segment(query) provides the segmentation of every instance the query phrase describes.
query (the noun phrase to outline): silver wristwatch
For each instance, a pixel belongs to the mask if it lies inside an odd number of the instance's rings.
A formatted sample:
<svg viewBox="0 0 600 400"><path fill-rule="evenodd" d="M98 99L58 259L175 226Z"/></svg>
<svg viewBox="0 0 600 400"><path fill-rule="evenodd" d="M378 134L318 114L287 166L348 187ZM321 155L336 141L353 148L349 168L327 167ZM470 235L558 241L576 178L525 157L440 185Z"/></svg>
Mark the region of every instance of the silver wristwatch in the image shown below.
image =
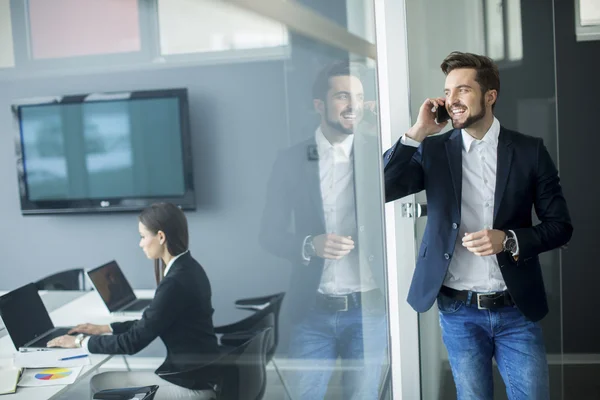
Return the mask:
<svg viewBox="0 0 600 400"><path fill-rule="evenodd" d="M309 235L305 241L303 251L306 256L310 258L316 255L316 252L313 241L314 237L311 235L310 237Z"/></svg>
<svg viewBox="0 0 600 400"><path fill-rule="evenodd" d="M75 339L75 344L78 348L82 347L82 342L85 336L83 335L85 334L78 334Z"/></svg>
<svg viewBox="0 0 600 400"><path fill-rule="evenodd" d="M507 230L508 231L504 231L506 235L505 239L503 243L503 250L512 254L516 253L517 247L517 243L513 233Z"/></svg>

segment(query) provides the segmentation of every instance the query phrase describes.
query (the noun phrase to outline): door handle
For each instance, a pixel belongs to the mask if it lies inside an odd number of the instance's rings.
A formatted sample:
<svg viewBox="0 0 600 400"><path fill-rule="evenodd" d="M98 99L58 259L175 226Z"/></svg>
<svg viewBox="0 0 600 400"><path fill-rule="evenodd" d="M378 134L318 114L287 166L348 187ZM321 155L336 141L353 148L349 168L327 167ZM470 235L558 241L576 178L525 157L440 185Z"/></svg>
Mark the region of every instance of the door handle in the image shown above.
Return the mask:
<svg viewBox="0 0 600 400"><path fill-rule="evenodd" d="M427 203L402 203L401 208L402 206L402 217L407 218L418 218L427 216Z"/></svg>

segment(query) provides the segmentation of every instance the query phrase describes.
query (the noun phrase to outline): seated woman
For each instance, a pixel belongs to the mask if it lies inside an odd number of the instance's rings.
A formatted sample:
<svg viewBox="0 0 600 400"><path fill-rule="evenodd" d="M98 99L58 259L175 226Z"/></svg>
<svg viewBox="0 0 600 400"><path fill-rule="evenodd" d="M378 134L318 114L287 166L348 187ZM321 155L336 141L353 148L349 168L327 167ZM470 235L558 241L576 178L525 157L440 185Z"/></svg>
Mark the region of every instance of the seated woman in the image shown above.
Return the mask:
<svg viewBox="0 0 600 400"><path fill-rule="evenodd" d="M162 259L166 266L164 277L157 287L154 298L139 320L113 323L109 325L82 324L75 327L71 332L80 334L76 336L67 335L51 340L48 345L68 348L83 347L90 353L111 354L136 354L159 336L167 347L167 360L154 372L106 372L94 376L91 381L92 392L115 388L154 385L160 386L155 399L187 398L192 399L211 399L215 396L208 382L189 381L184 378L167 377L163 379L155 374L183 371L210 362L218 356L219 348L212 321L211 286L204 270L188 251L188 230L186 217L178 207L169 203L157 203L145 209L139 217L140 246L149 259Z"/></svg>

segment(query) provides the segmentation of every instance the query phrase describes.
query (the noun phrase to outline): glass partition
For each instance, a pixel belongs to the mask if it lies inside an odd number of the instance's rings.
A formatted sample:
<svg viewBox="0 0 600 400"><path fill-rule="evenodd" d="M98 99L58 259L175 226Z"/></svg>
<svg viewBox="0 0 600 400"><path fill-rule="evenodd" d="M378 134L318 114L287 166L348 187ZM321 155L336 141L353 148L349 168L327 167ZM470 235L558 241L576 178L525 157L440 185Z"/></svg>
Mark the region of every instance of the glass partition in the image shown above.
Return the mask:
<svg viewBox="0 0 600 400"><path fill-rule="evenodd" d="M390 110L381 108L376 57L374 7L371 1L301 2L266 2L160 1L127 1L93 5L63 0L49 8L43 1L1 2L0 9L9 9L14 41L1 44L0 73L0 126L11 128L9 108L17 99L186 87L188 92L196 210L187 213L191 253L206 271L212 290L213 323L217 328L249 317L251 312L235 308L236 300L285 293L283 304L277 316L275 356L268 355L266 398L319 399L374 399L390 397L390 339L383 200L380 117ZM94 266L115 258L134 288L155 288L152 266L138 247L137 214L102 214L27 220L27 231L73 244L73 251L60 257L42 249L30 262L54 269L66 264ZM158 338L138 355L112 360L103 370L137 368L153 371L170 351ZM98 118L96 136L119 133ZM6 177L6 190L18 193L17 185ZM15 233L14 243L27 242L24 231ZM113 27L106 36L97 27L109 24ZM3 139L0 148L14 150L9 140ZM317 15L324 18L317 27L310 24ZM165 179L161 171L155 171L152 179ZM2 278L6 285L14 285L10 277ZM9 223L23 224L20 215ZM295 5L296 15L285 11ZM85 25L90 34L81 34ZM95 240L104 237L100 247Z"/></svg>

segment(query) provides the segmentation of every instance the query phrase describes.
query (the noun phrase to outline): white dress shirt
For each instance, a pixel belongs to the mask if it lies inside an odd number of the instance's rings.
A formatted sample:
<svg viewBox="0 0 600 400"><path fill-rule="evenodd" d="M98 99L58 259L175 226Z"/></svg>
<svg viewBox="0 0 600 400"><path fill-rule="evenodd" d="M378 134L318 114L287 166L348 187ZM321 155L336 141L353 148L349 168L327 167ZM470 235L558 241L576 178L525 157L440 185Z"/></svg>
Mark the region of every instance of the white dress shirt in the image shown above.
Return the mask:
<svg viewBox="0 0 600 400"><path fill-rule="evenodd" d="M464 130L460 130L463 144L462 151L462 184L461 221L453 255L445 278L444 285L457 290L470 290L478 292L488 292L503 291L507 289L500 270L496 255L486 256L478 256L472 253L462 245L462 239L465 235L487 229L492 229L497 167L497 152L500 124L495 117L492 125L481 140L475 139ZM413 147L420 144L405 135L400 139L402 143ZM514 255L518 255L518 240L517 249Z"/></svg>
<svg viewBox="0 0 600 400"><path fill-rule="evenodd" d="M349 135L343 142L333 145L327 140L319 127L316 131L315 136L319 158L319 167L320 185L326 232L342 236L352 236L352 240L356 240L357 225L355 210L353 147L354 135ZM360 265L357 248L354 248L350 253L340 260L325 259L323 272L318 292L331 295L340 295L355 292L364 292L377 288L370 267ZM310 260L302 251L305 261Z"/></svg>
<svg viewBox="0 0 600 400"><path fill-rule="evenodd" d="M171 259L167 265L165 269L164 276L166 276L175 261L181 256L189 252L189 249L184 252L179 254ZM87 336L82 342L82 348L84 348L89 354L88 345L88 344L90 336ZM109 323L109 328L112 333L112 328L110 324Z"/></svg>

